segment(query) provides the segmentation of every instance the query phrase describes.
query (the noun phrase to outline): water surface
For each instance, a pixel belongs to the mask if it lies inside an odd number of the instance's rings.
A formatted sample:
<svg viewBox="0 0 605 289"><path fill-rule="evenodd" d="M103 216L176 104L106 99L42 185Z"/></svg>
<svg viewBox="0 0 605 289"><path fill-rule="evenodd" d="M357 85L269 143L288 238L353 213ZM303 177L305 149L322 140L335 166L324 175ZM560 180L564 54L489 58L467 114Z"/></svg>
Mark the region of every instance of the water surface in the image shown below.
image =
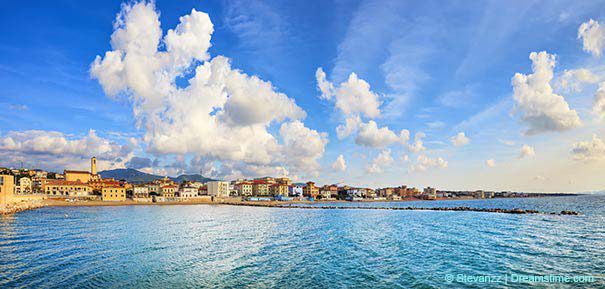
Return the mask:
<svg viewBox="0 0 605 289"><path fill-rule="evenodd" d="M472 212L357 210L319 210L207 205L95 207L51 207L0 217L0 288L25 287L103 287L118 288L231 287L346 288L395 288L468 287L483 288L487 285L445 281L447 275L501 275L505 274L544 275L552 274L597 276L595 282L587 284L497 283L488 287L605 287L605 196L579 196L547 198L353 204L341 202L337 205L398 206L456 206L534 209L546 211L576 210L583 216L518 215Z"/></svg>

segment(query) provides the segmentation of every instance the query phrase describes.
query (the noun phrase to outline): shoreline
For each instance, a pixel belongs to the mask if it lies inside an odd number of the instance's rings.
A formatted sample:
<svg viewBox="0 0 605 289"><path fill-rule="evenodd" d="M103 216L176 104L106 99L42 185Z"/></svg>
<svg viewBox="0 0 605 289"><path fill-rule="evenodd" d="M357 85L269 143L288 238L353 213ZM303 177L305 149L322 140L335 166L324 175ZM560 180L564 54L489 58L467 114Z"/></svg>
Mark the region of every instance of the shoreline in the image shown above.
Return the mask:
<svg viewBox="0 0 605 289"><path fill-rule="evenodd" d="M244 200L238 201L225 201L197 200L175 201L153 202L142 202L129 199L125 201L111 201L87 200L67 201L71 198L48 198L42 201L47 206L54 207L87 206L85 207L106 206L156 206L179 205L198 205L202 204L209 205L231 205L235 206L239 205L250 206L285 207L294 204L316 204L339 203L347 203L351 204L362 203L390 203L413 202L457 201L484 200L486 199L464 198L458 198L454 199L448 198L429 200L414 198L408 198L400 200L371 200L373 199L352 201L334 199L332 200L318 200L314 201L302 200L278 201L248 201ZM523 199L527 197L521 198L492 198L495 199ZM532 199L537 197L528 197Z"/></svg>
<svg viewBox="0 0 605 289"><path fill-rule="evenodd" d="M66 198L47 198L42 200L36 201L24 202L6 205L0 210L0 214L9 214L16 213L27 210L32 210L44 207L97 207L120 206L162 206L185 205L222 205L256 207L292 208L299 209L341 209L388 210L405 210L428 211L465 211L498 213L519 214L573 215L580 215L580 213L572 211L550 212L543 212L532 210L492 208L488 209L484 208L475 208L463 206L455 207L392 207L358 206L353 205L347 206L339 206L337 204L341 203L354 204L387 202L389 203L412 202L456 201L481 200L485 199L466 198L448 199L428 200L413 198L408 198L400 200L363 200L357 201L335 200L330 200L308 201L304 200L296 201L243 201L223 200L213 201L208 199L200 200L175 201L163 202L143 202L131 200L113 202L96 200L84 200L68 201L74 199ZM315 206L312 204L336 204L336 205L319 205ZM494 198L497 199L509 199L507 198Z"/></svg>

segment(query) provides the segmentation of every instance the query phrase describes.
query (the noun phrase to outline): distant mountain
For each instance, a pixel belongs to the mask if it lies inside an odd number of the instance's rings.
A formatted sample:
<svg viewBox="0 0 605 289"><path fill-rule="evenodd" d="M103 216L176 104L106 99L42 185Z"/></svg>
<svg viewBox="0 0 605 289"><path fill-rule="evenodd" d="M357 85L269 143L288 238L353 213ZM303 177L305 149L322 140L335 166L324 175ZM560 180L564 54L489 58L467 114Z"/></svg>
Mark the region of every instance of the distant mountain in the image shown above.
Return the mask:
<svg viewBox="0 0 605 289"><path fill-rule="evenodd" d="M178 182L180 183L184 181L188 181L203 182L214 181L215 179L208 178L203 176L199 174L183 174L185 175L181 175L175 178L171 178L173 181Z"/></svg>
<svg viewBox="0 0 605 289"><path fill-rule="evenodd" d="M150 182L157 179L162 179L165 177L157 175L150 174L133 169L119 169L107 170L99 172L102 178L113 178L117 180L125 180L130 183L135 183L133 184L141 183ZM177 177L170 177L168 178L174 181L180 183L184 181L193 181L204 182L211 181L214 179L207 178L199 174L191 174L189 175L181 175Z"/></svg>

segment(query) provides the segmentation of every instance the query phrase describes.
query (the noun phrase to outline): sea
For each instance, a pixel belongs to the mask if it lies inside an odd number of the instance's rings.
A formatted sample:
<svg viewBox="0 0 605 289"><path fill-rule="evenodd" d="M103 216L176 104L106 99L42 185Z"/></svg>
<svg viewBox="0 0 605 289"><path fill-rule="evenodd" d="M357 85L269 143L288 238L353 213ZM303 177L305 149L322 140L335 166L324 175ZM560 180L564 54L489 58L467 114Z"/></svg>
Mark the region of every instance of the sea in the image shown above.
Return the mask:
<svg viewBox="0 0 605 289"><path fill-rule="evenodd" d="M448 288L605 288L605 195L582 195L578 196L504 199L318 204L332 206L367 206L509 208L532 209L547 212L570 210L581 212L578 216L531 214L525 215L456 211L421 211L281 208L214 205L128 206L100 207L48 207L0 217L0 288Z"/></svg>

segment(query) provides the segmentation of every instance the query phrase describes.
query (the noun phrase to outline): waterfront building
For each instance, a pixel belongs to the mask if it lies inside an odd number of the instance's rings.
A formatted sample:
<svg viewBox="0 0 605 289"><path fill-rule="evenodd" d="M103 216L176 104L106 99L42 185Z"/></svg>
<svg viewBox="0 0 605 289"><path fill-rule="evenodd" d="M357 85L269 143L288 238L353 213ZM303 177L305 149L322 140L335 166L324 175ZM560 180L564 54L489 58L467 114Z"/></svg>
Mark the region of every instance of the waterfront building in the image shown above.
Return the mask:
<svg viewBox="0 0 605 289"><path fill-rule="evenodd" d="M323 187L319 189L319 193L318 196L322 199L330 199L331 197L331 192L329 190L325 189Z"/></svg>
<svg viewBox="0 0 605 289"><path fill-rule="evenodd" d="M391 198L393 195L395 191L395 188L388 187L386 188L378 189L376 192L376 194L378 197Z"/></svg>
<svg viewBox="0 0 605 289"><path fill-rule="evenodd" d="M167 198L174 198L175 196L175 194L179 186L168 184L160 187L160 191L159 194L164 197Z"/></svg>
<svg viewBox="0 0 605 289"><path fill-rule="evenodd" d="M423 193L425 199L429 199L433 200L437 199L436 189L431 187L426 187L424 190L424 195Z"/></svg>
<svg viewBox="0 0 605 289"><path fill-rule="evenodd" d="M289 193L288 190L288 185L287 185L283 183L278 183L270 186L270 194L275 197L276 196L278 196L287 197Z"/></svg>
<svg viewBox="0 0 605 289"><path fill-rule="evenodd" d="M376 192L374 189L368 188L362 188L362 195L367 198L375 198L377 197Z"/></svg>
<svg viewBox="0 0 605 289"><path fill-rule="evenodd" d="M309 181L303 189L303 194L305 197L309 197L316 198L319 194L319 188L315 186L315 183L311 181Z"/></svg>
<svg viewBox="0 0 605 289"><path fill-rule="evenodd" d="M141 198L145 198L149 196L149 187L148 187L145 185L135 185L137 186L133 186L133 196L136 197Z"/></svg>
<svg viewBox="0 0 605 289"><path fill-rule="evenodd" d="M77 181L55 180L45 180L42 185L42 190L45 194L49 195L66 196L89 196L92 192L92 188L87 184Z"/></svg>
<svg viewBox="0 0 605 289"><path fill-rule="evenodd" d="M268 196L269 194L269 183L265 182L267 181L259 180L255 180L253 183L253 195L256 196Z"/></svg>
<svg viewBox="0 0 605 289"><path fill-rule="evenodd" d="M302 197L303 195L303 187L299 185L292 185L288 187L289 192L289 196L298 197Z"/></svg>
<svg viewBox="0 0 605 289"><path fill-rule="evenodd" d="M110 179L93 179L88 182L88 184L92 189L93 192L99 194L101 193L102 189L106 187L111 187L122 186L124 185L112 178L108 178Z"/></svg>
<svg viewBox="0 0 605 289"><path fill-rule="evenodd" d="M65 170L64 173L66 182L67 181L74 182L78 181L82 183L87 183L93 180L98 180L101 178L100 177L97 173L97 162L96 157L92 157L91 160L91 172L85 171L69 170Z"/></svg>
<svg viewBox="0 0 605 289"><path fill-rule="evenodd" d="M92 178L91 174L87 171L67 170L64 171L65 179L66 181L73 182L77 182L86 183L90 182Z"/></svg>
<svg viewBox="0 0 605 289"><path fill-rule="evenodd" d="M346 198L361 198L363 197L363 193L362 189L356 188L348 188L346 191Z"/></svg>
<svg viewBox="0 0 605 289"><path fill-rule="evenodd" d="M485 194L484 191L480 190L473 192L473 194L474 198L478 198L482 199L485 198Z"/></svg>
<svg viewBox="0 0 605 289"><path fill-rule="evenodd" d="M17 194L27 194L32 193L33 184L31 179L28 177L21 177L19 180L19 184L16 188L16 190L15 190Z"/></svg>
<svg viewBox="0 0 605 289"><path fill-rule="evenodd" d="M102 188L102 200L105 201L126 201L126 189L123 187L115 186L117 187L106 187Z"/></svg>
<svg viewBox="0 0 605 289"><path fill-rule="evenodd" d="M14 185L14 176L12 175L3 174L1 175L0 176L0 204L4 204L9 203L12 201L13 195L15 190Z"/></svg>
<svg viewBox="0 0 605 289"><path fill-rule="evenodd" d="M208 195L208 188L206 184L204 185L200 188L199 189L199 195Z"/></svg>
<svg viewBox="0 0 605 289"><path fill-rule="evenodd" d="M237 192L238 195L241 196L249 196L253 195L253 183L248 181L239 181L241 182L237 182L234 187Z"/></svg>
<svg viewBox="0 0 605 289"><path fill-rule="evenodd" d="M407 188L406 191L406 195L410 197L416 197L420 195L420 191L416 188Z"/></svg>
<svg viewBox="0 0 605 289"><path fill-rule="evenodd" d="M148 185L147 183L148 193L151 194L156 194L156 195L160 194L161 190L160 191L161 187L159 183L149 183Z"/></svg>
<svg viewBox="0 0 605 289"><path fill-rule="evenodd" d="M405 184L394 189L394 195L396 195L402 198L405 197L410 197L407 194L407 187Z"/></svg>
<svg viewBox="0 0 605 289"><path fill-rule="evenodd" d="M279 177L281 178L276 178L275 180L277 184L284 184L288 186L291 186L292 184L292 182L290 178L286 177Z"/></svg>
<svg viewBox="0 0 605 289"><path fill-rule="evenodd" d="M188 186L184 186L186 187L181 187L179 190L179 197L188 198L197 197L198 195L198 189L194 187Z"/></svg>
<svg viewBox="0 0 605 289"><path fill-rule="evenodd" d="M326 185L321 188L319 193L321 194L323 198L336 198L338 195L338 186L334 184L330 185Z"/></svg>
<svg viewBox="0 0 605 289"><path fill-rule="evenodd" d="M230 192L229 189L229 182L223 181L211 181L206 184L207 186L207 194L211 196L218 197L228 197Z"/></svg>

